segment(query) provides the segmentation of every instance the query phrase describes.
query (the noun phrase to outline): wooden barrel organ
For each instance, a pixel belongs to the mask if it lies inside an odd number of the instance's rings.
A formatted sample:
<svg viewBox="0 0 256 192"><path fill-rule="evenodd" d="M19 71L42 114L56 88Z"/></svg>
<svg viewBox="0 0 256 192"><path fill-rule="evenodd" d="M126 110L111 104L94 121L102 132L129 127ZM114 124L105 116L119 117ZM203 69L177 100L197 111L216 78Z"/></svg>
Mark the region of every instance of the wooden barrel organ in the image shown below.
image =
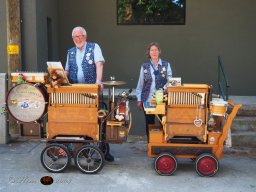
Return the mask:
<svg viewBox="0 0 256 192"><path fill-rule="evenodd" d="M99 132L98 116L97 115L99 108L99 90L98 85L78 85L67 86L63 86L57 89L52 88L48 88L47 90L49 94L48 117L47 136L48 139L53 139L59 136L86 136L93 140L99 140L100 137Z"/></svg>
<svg viewBox="0 0 256 192"><path fill-rule="evenodd" d="M75 84L68 86L62 86L58 88L47 87L47 91L49 95L48 110L47 141L47 145L43 150L41 154L41 163L46 170L56 173L61 172L70 164L70 159L73 158L76 165L83 173L90 174L99 172L103 168L104 162L104 155L108 153L109 148L108 143L121 143L126 141L131 125L130 113L126 109L123 113L124 108L128 105L128 94L125 94L119 98L119 101L114 108L109 110L101 109L100 92L99 85L95 84ZM113 113L117 118L111 119Z"/></svg>
<svg viewBox="0 0 256 192"><path fill-rule="evenodd" d="M117 102L113 102L110 109L101 109L102 103L100 95L100 87L96 84L75 84L53 88L47 85L47 91L45 85L47 78L47 73L27 73L22 72L11 74L12 82L17 84L9 92L6 100L8 111L18 122L27 123L37 123L44 116L48 115L48 121L46 125L46 146L41 153L41 163L46 170L56 173L64 171L70 163L70 159L74 158L75 165L84 173L90 174L99 172L103 168L104 162L104 155L108 153L109 148L108 143L121 143L126 141L132 123L131 116L129 109L129 100L128 96L130 92L124 92L118 96ZM62 74L65 74L63 69L59 69ZM120 82L114 81L115 85Z"/></svg>
<svg viewBox="0 0 256 192"><path fill-rule="evenodd" d="M49 139L53 139L59 136L83 136L96 141L103 140L106 142L120 143L126 141L131 125L129 109L129 102L126 98L122 97L118 100L117 105L114 109L110 109L109 113L99 108L101 107L99 93L99 86L94 84L74 84L71 86L62 86L58 89L50 88L47 89L49 96L48 116L47 137ZM116 118L112 119L110 117L110 113L114 113ZM104 133L104 137L100 134L101 128Z"/></svg>
<svg viewBox="0 0 256 192"><path fill-rule="evenodd" d="M144 104L144 108L147 114L155 114L158 118L161 125L150 125L149 132L148 157L155 157L155 169L158 174L163 175L170 175L174 173L177 167L177 162L176 158L187 158L194 159L197 173L201 176L212 176L216 174L219 168L217 160L222 158L223 154L222 154L224 142L227 136L233 120L238 110L242 106L232 104L232 101L224 101L220 99L213 99L210 101L211 86L204 84L184 84L181 86L171 86L167 87L167 96L162 103L157 103L154 101Z"/></svg>
<svg viewBox="0 0 256 192"><path fill-rule="evenodd" d="M206 126L208 118L207 113L208 115L208 109L207 107L208 103L208 99L209 87L206 85L198 85L196 86L168 87L167 90L168 94L167 109L166 123L165 130L165 139L171 142L176 139L177 141L181 136L184 139L192 139L192 137L196 137L199 141L206 142Z"/></svg>

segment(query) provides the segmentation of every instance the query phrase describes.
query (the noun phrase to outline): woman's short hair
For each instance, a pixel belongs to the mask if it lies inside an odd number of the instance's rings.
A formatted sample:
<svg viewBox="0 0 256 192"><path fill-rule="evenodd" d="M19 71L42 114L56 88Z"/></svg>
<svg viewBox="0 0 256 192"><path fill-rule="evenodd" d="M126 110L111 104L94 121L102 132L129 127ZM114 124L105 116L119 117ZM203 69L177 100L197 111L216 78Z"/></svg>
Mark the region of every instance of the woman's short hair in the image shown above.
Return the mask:
<svg viewBox="0 0 256 192"><path fill-rule="evenodd" d="M87 34L86 30L82 27L80 26L75 27L72 31L72 35L73 37L73 33L76 31L80 31L84 34L82 35L87 35Z"/></svg>
<svg viewBox="0 0 256 192"><path fill-rule="evenodd" d="M161 54L161 50L160 45L156 42L152 42L148 45L146 53L147 58L150 58L150 53L149 55L150 49L152 46L156 46L157 47L159 51L159 56Z"/></svg>

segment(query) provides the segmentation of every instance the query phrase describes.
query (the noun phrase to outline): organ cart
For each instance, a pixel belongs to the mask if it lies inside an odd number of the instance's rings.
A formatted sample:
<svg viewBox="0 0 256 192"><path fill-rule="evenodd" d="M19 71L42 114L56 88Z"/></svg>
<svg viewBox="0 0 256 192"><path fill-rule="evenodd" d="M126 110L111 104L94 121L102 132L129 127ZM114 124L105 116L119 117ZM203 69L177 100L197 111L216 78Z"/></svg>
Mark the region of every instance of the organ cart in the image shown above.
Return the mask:
<svg viewBox="0 0 256 192"><path fill-rule="evenodd" d="M113 99L109 102L110 106L109 110L101 107L102 99L100 96L100 86L96 84L75 84L64 86L57 88L46 87L40 83L45 83L43 78L40 82L36 81L18 84L11 89L7 97L7 104L8 110L17 121L26 122L34 122L39 120L44 115L48 114L48 120L46 128L47 139L46 146L41 153L41 163L46 170L57 173L64 171L70 163L73 158L76 166L84 173L90 174L99 172L103 168L104 162L104 156L109 150L109 143L122 143L126 141L132 123L131 114L129 110L129 95L131 91L120 93L116 99L114 87L126 83L118 81L110 81L103 83L113 89ZM14 76L14 82L17 82Z"/></svg>
<svg viewBox="0 0 256 192"><path fill-rule="evenodd" d="M103 168L104 162L104 156L109 150L108 143L122 143L126 141L132 122L131 113L129 110L129 95L131 91L121 93L115 99L115 87L126 83L121 81L112 81L102 82L109 87L109 110L100 104L104 101L100 96L100 89L98 85L94 84L75 84L67 86L62 86L58 88L45 87L44 84L47 73L37 74L30 73L24 75L28 77L27 82L15 85L8 93L6 101L8 111L18 122L29 123L38 123L43 116L48 115L48 122L46 127L47 139L46 146L41 153L41 163L46 170L57 173L64 171L73 159L77 167L84 173L90 174L99 172ZM150 126L149 134L148 153L149 157L155 158L154 166L157 173L161 175L170 175L174 173L177 168L177 158L187 158L195 161L196 172L201 176L212 176L216 174L219 169L219 161L222 157L223 148L224 142L227 137L229 129L236 114L241 105L234 105L231 100L225 101L219 98L212 98L211 90L211 86L204 84L184 84L180 86L167 86L167 95L160 100L156 98L150 103L143 103L146 114L155 114L161 124L155 124ZM12 82L16 83L18 74L13 74L12 78Z"/></svg>
<svg viewBox="0 0 256 192"><path fill-rule="evenodd" d="M150 103L144 103L144 108L147 114L155 114L158 119L159 119L160 125L155 124L150 126L149 132L148 155L150 157L155 158L154 167L157 173L161 175L170 175L174 173L177 168L177 158L188 158L194 160L196 172L201 176L212 176L216 174L219 168L219 161L223 155L223 146L233 120L238 110L242 106L232 104L232 101L224 101L223 99L211 97L211 86L204 84L184 84L181 86L167 86L167 95L162 101L157 103L154 100Z"/></svg>
<svg viewBox="0 0 256 192"><path fill-rule="evenodd" d="M125 142L131 127L131 114L129 111L129 92L124 92L119 95L118 99L108 111L101 109L100 92L100 87L96 84L74 84L70 86L62 86L58 89L50 88L47 89L49 95L48 112L47 141L47 145L41 153L41 163L49 172L61 172L67 167L72 157L76 165L83 173L96 173L102 169L104 164L104 154L108 152L109 148L108 143L120 143Z"/></svg>

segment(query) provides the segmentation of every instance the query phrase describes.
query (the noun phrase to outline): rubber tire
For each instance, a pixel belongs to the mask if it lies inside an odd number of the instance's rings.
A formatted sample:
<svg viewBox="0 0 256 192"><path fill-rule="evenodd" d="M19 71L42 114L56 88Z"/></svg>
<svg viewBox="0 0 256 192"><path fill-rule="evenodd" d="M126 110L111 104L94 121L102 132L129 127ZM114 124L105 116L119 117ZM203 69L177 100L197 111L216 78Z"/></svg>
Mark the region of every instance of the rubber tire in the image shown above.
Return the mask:
<svg viewBox="0 0 256 192"><path fill-rule="evenodd" d="M218 172L219 168L219 163L216 157L215 157L211 154L206 153L199 155L196 159L195 164L195 168L198 175L204 177L204 176L208 177L212 177L213 176ZM213 166L215 167L214 170L207 170L212 167ZM203 162L204 158L208 158L208 163L207 161ZM205 169L203 173L203 170L200 170L200 166L205 166L201 168ZM214 163L215 163L215 165L211 164ZM202 163L201 165L199 164ZM208 172L210 173L207 173Z"/></svg>
<svg viewBox="0 0 256 192"><path fill-rule="evenodd" d="M154 167L156 172L160 175L165 176L169 176L171 175L176 171L177 167L177 161L174 155L170 153L160 153L162 154L158 155L156 159L155 158ZM161 171L159 167L159 163L161 163L160 161L164 161L162 163L165 163L164 168L165 168L169 169L168 168L170 165L170 163L173 163L172 167L170 171L166 172ZM166 159L162 159L164 158L168 158ZM170 159L172 161L169 161ZM169 158L169 160L168 159Z"/></svg>
<svg viewBox="0 0 256 192"><path fill-rule="evenodd" d="M104 156L103 152L99 149L99 147L91 145L84 145L80 147L77 151L75 155L75 156L74 160L76 165L82 173L89 174L94 174L100 172L104 165ZM98 152L100 156L102 161L99 167L97 167L97 169L92 171L88 171L82 168L79 163L78 161L78 157L82 151L86 149L86 148L90 148Z"/></svg>
<svg viewBox="0 0 256 192"><path fill-rule="evenodd" d="M69 152L66 146L65 146L61 144L53 143L55 144L50 144L45 147L41 153L41 157L40 158L42 166L48 171L54 173L60 173L64 171L70 163L70 161L71 157ZM44 155L45 151L47 154L47 151L46 150L50 148L52 148L53 147L57 147L62 149L63 150L64 150L67 155L67 162L64 167L58 170L55 170L51 169L45 164L44 159Z"/></svg>

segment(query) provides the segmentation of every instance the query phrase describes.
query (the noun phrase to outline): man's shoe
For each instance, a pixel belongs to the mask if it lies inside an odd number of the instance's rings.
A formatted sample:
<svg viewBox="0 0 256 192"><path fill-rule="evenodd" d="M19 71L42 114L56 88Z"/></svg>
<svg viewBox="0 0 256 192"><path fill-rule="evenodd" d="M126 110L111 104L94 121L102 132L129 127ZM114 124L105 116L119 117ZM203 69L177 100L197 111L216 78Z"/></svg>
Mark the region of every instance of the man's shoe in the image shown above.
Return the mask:
<svg viewBox="0 0 256 192"><path fill-rule="evenodd" d="M105 160L111 162L115 161L114 160L114 157L109 153L108 152L105 156Z"/></svg>

